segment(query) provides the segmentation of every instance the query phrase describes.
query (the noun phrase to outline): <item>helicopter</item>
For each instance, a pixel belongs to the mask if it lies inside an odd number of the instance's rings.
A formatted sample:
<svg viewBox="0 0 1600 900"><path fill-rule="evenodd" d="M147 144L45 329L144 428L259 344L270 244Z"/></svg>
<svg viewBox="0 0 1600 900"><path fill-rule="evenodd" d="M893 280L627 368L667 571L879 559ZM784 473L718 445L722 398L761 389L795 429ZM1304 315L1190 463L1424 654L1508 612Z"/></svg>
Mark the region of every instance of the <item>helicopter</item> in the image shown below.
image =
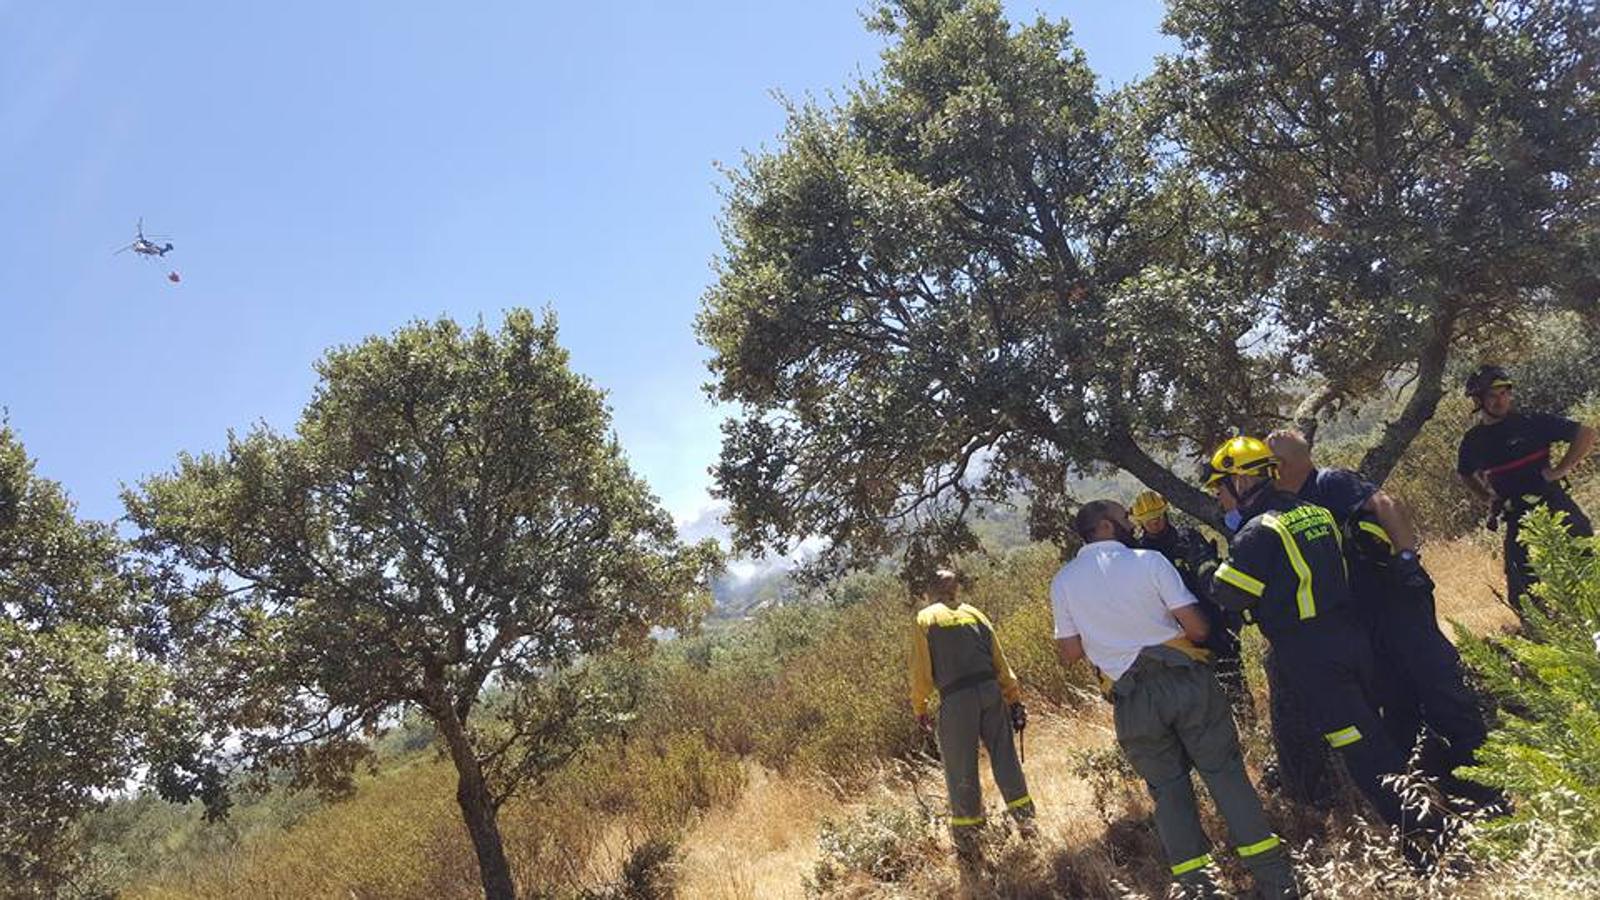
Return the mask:
<svg viewBox="0 0 1600 900"><path fill-rule="evenodd" d="M136 253L149 257L163 257L174 248L173 244L165 238L152 236L148 237L142 232L142 216L136 226L136 237L134 241L116 250L114 255L131 250ZM157 241L166 241L158 244Z"/></svg>

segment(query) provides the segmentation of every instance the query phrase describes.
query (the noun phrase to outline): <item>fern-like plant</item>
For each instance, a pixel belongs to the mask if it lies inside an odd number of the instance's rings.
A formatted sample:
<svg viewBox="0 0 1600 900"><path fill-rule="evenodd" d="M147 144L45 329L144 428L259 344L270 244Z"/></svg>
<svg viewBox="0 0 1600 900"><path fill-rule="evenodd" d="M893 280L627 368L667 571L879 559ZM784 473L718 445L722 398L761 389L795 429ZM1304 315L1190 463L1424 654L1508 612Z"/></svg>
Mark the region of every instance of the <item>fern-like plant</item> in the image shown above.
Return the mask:
<svg viewBox="0 0 1600 900"><path fill-rule="evenodd" d="M1600 844L1600 651L1595 634L1600 630L1600 558L1595 539L1569 536L1559 517L1540 509L1529 514L1522 531L1539 582L1529 595L1517 599L1523 610L1523 635L1479 638L1463 632L1460 651L1502 705L1501 721L1478 754L1478 764L1461 774L1504 789L1515 798L1515 815L1490 823L1478 832L1491 850L1516 851L1536 833L1560 832L1580 858L1594 859Z"/></svg>

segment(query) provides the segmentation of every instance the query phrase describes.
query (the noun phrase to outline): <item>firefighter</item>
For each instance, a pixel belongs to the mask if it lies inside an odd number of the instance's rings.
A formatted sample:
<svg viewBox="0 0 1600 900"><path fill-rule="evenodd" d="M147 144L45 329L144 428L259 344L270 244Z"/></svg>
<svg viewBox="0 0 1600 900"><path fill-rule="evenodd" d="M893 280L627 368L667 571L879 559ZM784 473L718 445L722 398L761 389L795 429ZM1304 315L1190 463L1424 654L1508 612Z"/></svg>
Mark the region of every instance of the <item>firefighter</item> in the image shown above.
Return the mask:
<svg viewBox="0 0 1600 900"><path fill-rule="evenodd" d="M992 773L1009 811L1025 838L1034 836L1034 803L1030 798L1012 732L1026 726L1026 711L1021 701L1020 687L987 617L973 606L955 601L960 577L952 570L936 571L927 604L916 615L910 667L910 699L920 727L925 731L936 731L927 709L935 691L940 696L936 733L947 785L952 839L964 863L975 860L978 850L977 836L985 821L980 793L978 754L980 741L989 754Z"/></svg>
<svg viewBox="0 0 1600 900"><path fill-rule="evenodd" d="M1351 588L1361 620L1368 627L1377 656L1377 692L1386 726L1397 745L1407 752L1428 729L1420 766L1449 793L1481 804L1500 801L1497 791L1453 776L1455 768L1475 764L1475 752L1488 737L1476 696L1465 684L1459 653L1438 627L1432 581L1422 565L1415 529L1408 514L1392 498L1352 470L1315 467L1307 439L1298 430L1280 430L1269 435L1266 443L1280 461L1276 487L1329 510L1342 529Z"/></svg>
<svg viewBox="0 0 1600 900"><path fill-rule="evenodd" d="M1204 646L1211 652L1214 670L1236 713L1249 716L1252 709L1241 666L1239 634L1244 623L1237 616L1218 607L1210 598L1210 581L1219 562L1218 547L1196 530L1174 524L1170 521L1168 503L1162 495L1154 491L1144 491L1136 497L1129 511L1131 520L1139 530L1133 547L1158 551L1177 569L1185 586L1197 599L1199 609L1207 618L1210 634Z"/></svg>
<svg viewBox="0 0 1600 900"><path fill-rule="evenodd" d="M1197 645L1206 639L1210 624L1175 568L1159 553L1129 547L1133 535L1127 513L1115 502L1101 500L1085 504L1076 515L1075 528L1085 544L1056 574L1050 589L1058 657L1066 667L1085 657L1110 681L1116 738L1132 766L1145 781L1155 805L1155 824L1173 874L1189 895L1215 896L1210 841L1201 825L1190 771L1198 771L1226 822L1236 850L1264 897L1298 897L1288 856L1267 821L1259 799L1246 774L1226 696L1207 663L1208 653Z"/></svg>
<svg viewBox="0 0 1600 900"><path fill-rule="evenodd" d="M1330 749L1311 723L1307 700L1299 695L1295 687L1284 674L1277 651L1269 644L1263 655L1263 668L1267 683L1270 730L1276 761L1264 771L1263 782L1286 799L1321 810L1331 809L1336 797L1336 783L1331 766ZM1200 478L1205 489L1215 497L1224 513L1224 526L1230 536L1239 530L1244 520L1232 493L1221 489L1224 474L1212 469L1208 459L1202 465Z"/></svg>
<svg viewBox="0 0 1600 900"><path fill-rule="evenodd" d="M1222 475L1219 488L1238 508L1245 520L1231 541L1229 559L1220 566L1214 578L1213 595L1222 607L1244 611L1271 645L1286 683L1302 698L1311 721L1329 746L1341 755L1354 782L1387 824L1399 827L1403 837L1411 837L1398 792L1382 779L1403 772L1405 759L1383 728L1372 691L1373 655L1368 635L1353 619L1338 526L1331 512L1273 488L1278 462L1263 440L1240 436L1226 442L1212 455L1212 468Z"/></svg>
<svg viewBox="0 0 1600 900"><path fill-rule="evenodd" d="M1476 369L1466 381L1465 394L1472 399L1481 421L1466 432L1459 446L1457 472L1467 489L1490 507L1490 528L1501 511L1505 519L1504 562L1508 598L1522 615L1516 603L1536 581L1528 564L1527 549L1517 540L1524 517L1531 509L1542 506L1565 514L1568 531L1577 536L1593 536L1591 522L1569 494L1564 481L1593 449L1597 435L1594 428L1564 417L1540 413L1521 413L1514 410L1513 382L1504 368L1487 364ZM1560 461L1552 464L1550 445L1555 441L1569 444Z"/></svg>

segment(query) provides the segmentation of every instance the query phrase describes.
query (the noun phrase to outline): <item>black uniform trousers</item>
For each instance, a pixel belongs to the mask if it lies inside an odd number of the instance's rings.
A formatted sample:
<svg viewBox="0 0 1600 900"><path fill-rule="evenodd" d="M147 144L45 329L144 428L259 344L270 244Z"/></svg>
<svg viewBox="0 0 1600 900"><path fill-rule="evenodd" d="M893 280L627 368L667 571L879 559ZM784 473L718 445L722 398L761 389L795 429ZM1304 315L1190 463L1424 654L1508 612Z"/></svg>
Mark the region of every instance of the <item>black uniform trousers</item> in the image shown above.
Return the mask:
<svg viewBox="0 0 1600 900"><path fill-rule="evenodd" d="M1507 516L1504 550L1504 566L1507 585L1507 598L1521 618L1521 609L1517 602L1536 581L1528 561L1528 550L1518 539L1522 520L1531 507L1514 500ZM1589 537L1594 535L1592 524L1583 511L1565 490L1552 490L1541 503L1551 510L1565 512L1568 531L1575 536Z"/></svg>
<svg viewBox="0 0 1600 900"><path fill-rule="evenodd" d="M1343 614L1327 613L1271 636L1275 665L1285 684L1296 697L1317 735L1340 754L1354 782L1387 824L1405 826L1398 793L1381 783L1382 777L1403 772L1406 759L1390 737L1380 717L1373 682L1374 663L1371 643L1365 631Z"/></svg>
<svg viewBox="0 0 1600 900"><path fill-rule="evenodd" d="M1425 725L1429 734L1420 759L1422 771L1438 779L1445 792L1482 803L1501 799L1495 790L1454 776L1455 768L1475 763L1475 751L1484 744L1488 732L1476 696L1466 683L1459 653L1439 628L1431 591L1410 593L1394 587L1377 617L1373 647L1395 678L1395 683L1378 689L1383 715L1391 736L1404 752L1410 750Z"/></svg>

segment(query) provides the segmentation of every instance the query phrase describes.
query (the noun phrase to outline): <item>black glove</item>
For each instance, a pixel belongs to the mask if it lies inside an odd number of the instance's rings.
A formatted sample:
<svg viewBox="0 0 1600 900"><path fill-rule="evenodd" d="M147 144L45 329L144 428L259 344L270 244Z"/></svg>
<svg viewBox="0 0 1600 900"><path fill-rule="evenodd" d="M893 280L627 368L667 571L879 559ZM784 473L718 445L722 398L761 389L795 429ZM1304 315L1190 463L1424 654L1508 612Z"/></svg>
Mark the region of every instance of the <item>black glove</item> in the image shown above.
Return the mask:
<svg viewBox="0 0 1600 900"><path fill-rule="evenodd" d="M1404 552L1394 557L1391 563L1395 583L1411 595L1430 594L1434 589L1434 583L1422 566L1420 556L1413 552Z"/></svg>
<svg viewBox="0 0 1600 900"><path fill-rule="evenodd" d="M1023 703L1019 702L1010 706L1010 715L1012 724L1015 731L1021 732L1026 728L1028 719L1026 709Z"/></svg>

